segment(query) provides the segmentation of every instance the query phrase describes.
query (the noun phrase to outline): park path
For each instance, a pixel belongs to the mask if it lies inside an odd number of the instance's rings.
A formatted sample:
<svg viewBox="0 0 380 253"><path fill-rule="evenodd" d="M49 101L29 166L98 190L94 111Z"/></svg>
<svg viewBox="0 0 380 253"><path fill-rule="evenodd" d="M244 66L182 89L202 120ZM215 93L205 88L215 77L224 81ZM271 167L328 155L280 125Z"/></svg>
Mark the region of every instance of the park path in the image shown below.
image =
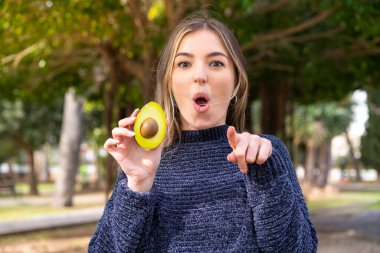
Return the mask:
<svg viewBox="0 0 380 253"><path fill-rule="evenodd" d="M343 232L349 235L360 237L375 241L380 243L380 210L363 210L361 206L368 203L363 204L359 204L341 207L321 209L312 212L311 217L314 225L317 231L322 232Z"/></svg>
<svg viewBox="0 0 380 253"><path fill-rule="evenodd" d="M91 223L96 223L99 219L103 211L105 201L104 195L100 194L83 194L74 196L74 204L78 203L85 204L99 204L99 206L79 209L75 210L67 210L59 213L38 215L24 219L10 220L4 220L0 221L0 235L4 235L16 233L25 232L62 227L79 225ZM0 198L0 206L9 206L36 205L34 206L52 205L53 201L53 198L49 196L43 197L20 197L9 199L11 198Z"/></svg>
<svg viewBox="0 0 380 253"><path fill-rule="evenodd" d="M319 242L318 253L358 253L380 253L380 210L363 210L360 204L342 207L321 209L311 213L311 218L316 229Z"/></svg>
<svg viewBox="0 0 380 253"><path fill-rule="evenodd" d="M360 205L348 206L333 208L320 209L312 212L311 217L318 233L344 233L348 235L375 241L380 243L380 210L363 210ZM100 206L70 211L62 213L42 215L20 220L10 221L0 221L0 235L60 227L78 225L89 223L96 223L99 219L103 211L104 203L104 196L100 194L95 195L78 195L74 197L74 203L98 203ZM52 197L40 197L36 198L28 197L28 198L0 199L0 206L25 205L44 205L52 203Z"/></svg>

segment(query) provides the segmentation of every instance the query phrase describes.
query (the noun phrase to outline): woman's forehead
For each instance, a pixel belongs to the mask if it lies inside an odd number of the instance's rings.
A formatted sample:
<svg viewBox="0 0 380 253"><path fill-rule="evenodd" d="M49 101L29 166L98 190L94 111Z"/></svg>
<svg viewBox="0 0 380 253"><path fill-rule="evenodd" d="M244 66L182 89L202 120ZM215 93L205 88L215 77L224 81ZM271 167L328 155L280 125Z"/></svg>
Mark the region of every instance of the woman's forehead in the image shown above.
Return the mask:
<svg viewBox="0 0 380 253"><path fill-rule="evenodd" d="M182 39L179 44L178 49L176 53L184 51L186 52L193 51L200 51L198 50L205 51L221 51L225 53L227 52L224 45L222 41L217 34L217 33L212 30L208 29L202 29L187 33Z"/></svg>

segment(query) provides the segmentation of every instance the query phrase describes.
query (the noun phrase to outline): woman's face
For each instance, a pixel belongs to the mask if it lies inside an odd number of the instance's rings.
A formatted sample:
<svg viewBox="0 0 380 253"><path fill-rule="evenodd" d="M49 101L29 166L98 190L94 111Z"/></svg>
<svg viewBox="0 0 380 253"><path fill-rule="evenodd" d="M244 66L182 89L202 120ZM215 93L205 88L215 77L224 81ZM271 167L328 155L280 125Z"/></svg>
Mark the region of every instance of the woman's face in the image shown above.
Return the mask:
<svg viewBox="0 0 380 253"><path fill-rule="evenodd" d="M187 34L182 40L176 53L172 75L171 86L175 100L180 112L181 122L181 130L200 130L225 124L228 108L234 88L235 79L233 62L229 57L226 50L218 36L210 30L204 29Z"/></svg>

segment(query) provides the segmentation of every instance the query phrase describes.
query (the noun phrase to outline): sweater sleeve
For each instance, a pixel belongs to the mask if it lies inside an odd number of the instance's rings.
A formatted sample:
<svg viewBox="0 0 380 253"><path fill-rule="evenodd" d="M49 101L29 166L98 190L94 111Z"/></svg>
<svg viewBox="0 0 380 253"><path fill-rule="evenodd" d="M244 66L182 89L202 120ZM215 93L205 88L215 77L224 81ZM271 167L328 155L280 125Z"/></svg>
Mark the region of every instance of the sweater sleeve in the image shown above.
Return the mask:
<svg viewBox="0 0 380 253"><path fill-rule="evenodd" d="M135 252L143 247L143 243L150 230L150 225L152 222L153 212L155 201L155 192L142 193L134 192L127 187L127 180L124 173L120 172L113 192L104 209L103 215L97 225L95 232L92 237L89 244L88 252Z"/></svg>
<svg viewBox="0 0 380 253"><path fill-rule="evenodd" d="M316 252L318 242L315 230L311 221L309 215L301 189L296 176L294 168L285 145L276 137L268 135L261 136L268 139L272 142L272 156L262 165L253 164L249 166L249 172L246 174L245 179L248 195L248 201L253 213L253 219L255 232L258 245L263 252Z"/></svg>

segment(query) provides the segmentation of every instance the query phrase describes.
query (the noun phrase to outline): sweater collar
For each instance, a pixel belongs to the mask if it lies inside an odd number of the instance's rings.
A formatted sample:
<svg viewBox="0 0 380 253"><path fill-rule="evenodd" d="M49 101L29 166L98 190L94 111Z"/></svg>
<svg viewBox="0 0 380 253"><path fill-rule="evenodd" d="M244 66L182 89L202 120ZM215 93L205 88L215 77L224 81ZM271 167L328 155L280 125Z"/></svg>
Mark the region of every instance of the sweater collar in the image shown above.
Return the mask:
<svg viewBox="0 0 380 253"><path fill-rule="evenodd" d="M222 126L213 127L208 129L198 130L191 130L181 131L181 137L180 142L184 143L199 142L211 141L220 139L227 138L227 133L228 125L220 125Z"/></svg>

